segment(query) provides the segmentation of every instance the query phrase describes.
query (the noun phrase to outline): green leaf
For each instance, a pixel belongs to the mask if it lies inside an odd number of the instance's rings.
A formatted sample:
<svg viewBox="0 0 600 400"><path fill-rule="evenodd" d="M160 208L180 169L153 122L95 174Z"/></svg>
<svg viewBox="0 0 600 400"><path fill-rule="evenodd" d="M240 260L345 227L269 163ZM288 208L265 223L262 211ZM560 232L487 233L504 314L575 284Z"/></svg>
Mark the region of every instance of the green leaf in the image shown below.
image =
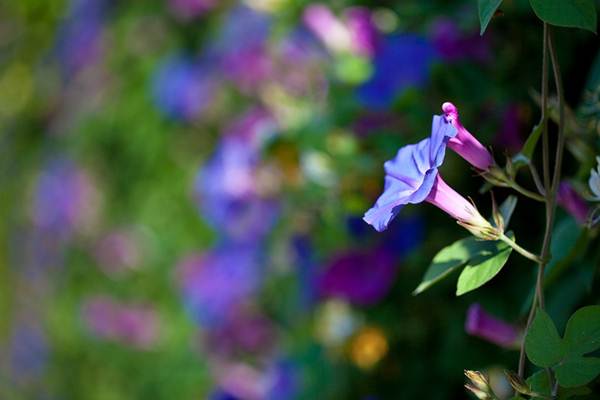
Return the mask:
<svg viewBox="0 0 600 400"><path fill-rule="evenodd" d="M552 258L546 267L545 276L546 283L552 281L562 268L562 264L571 260L571 256L576 247L583 230L575 220L575 218L567 217L556 224L555 228L553 230L550 252Z"/></svg>
<svg viewBox="0 0 600 400"><path fill-rule="evenodd" d="M519 169L520 167L528 164L531 162L535 149L543 130L545 123L536 124L533 129L519 153L515 155L512 159L515 171Z"/></svg>
<svg viewBox="0 0 600 400"><path fill-rule="evenodd" d="M584 386L578 386L580 387L567 388L559 387L558 394L558 400L566 400L578 396L585 396L591 394L592 392L588 387Z"/></svg>
<svg viewBox="0 0 600 400"><path fill-rule="evenodd" d="M548 396L551 395L551 385L546 370L539 370L528 378L527 378L526 382L530 385L532 391L539 394Z"/></svg>
<svg viewBox="0 0 600 400"><path fill-rule="evenodd" d="M465 264L480 251L482 242L477 241L474 237L469 237L455 242L451 245L444 248L436 254L418 287L414 290L413 294L417 295L443 279L459 267Z"/></svg>
<svg viewBox="0 0 600 400"><path fill-rule="evenodd" d="M480 29L480 35L482 35L485 31L496 11L502 2L502 0L478 0L478 7L480 23L481 28Z"/></svg>
<svg viewBox="0 0 600 400"><path fill-rule="evenodd" d="M573 314L567 323L565 331L564 340L570 354L581 356L587 353L597 350L600 346L600 306L596 305L592 305L581 308Z"/></svg>
<svg viewBox="0 0 600 400"><path fill-rule="evenodd" d="M592 381L600 372L600 358L590 357L577 357L565 360L555 367L554 369L557 380L562 387L570 388L584 385Z"/></svg>
<svg viewBox="0 0 600 400"><path fill-rule="evenodd" d="M531 362L536 365L542 367L550 367L560 362L564 355L563 344L555 326L549 315L545 311L538 309L525 340L525 347L526 353Z"/></svg>
<svg viewBox="0 0 600 400"><path fill-rule="evenodd" d="M552 25L564 27L570 27L586 29L595 33L596 31L597 18L594 0L530 0L530 3L536 15L543 21Z"/></svg>
<svg viewBox="0 0 600 400"><path fill-rule="evenodd" d="M500 241L486 241L482 242L482 251L474 257L470 259L466 266L461 273L458 280L456 295L459 296L482 286L496 276L506 263L513 249L505 243ZM508 235L511 236L510 232Z"/></svg>

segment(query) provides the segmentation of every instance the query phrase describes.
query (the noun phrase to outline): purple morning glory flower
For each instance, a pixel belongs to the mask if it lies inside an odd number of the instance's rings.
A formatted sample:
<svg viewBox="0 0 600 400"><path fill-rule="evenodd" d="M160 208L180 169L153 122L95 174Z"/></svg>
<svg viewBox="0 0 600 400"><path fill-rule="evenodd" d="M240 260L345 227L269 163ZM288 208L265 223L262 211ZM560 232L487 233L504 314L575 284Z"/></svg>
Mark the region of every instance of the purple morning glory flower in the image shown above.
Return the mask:
<svg viewBox="0 0 600 400"><path fill-rule="evenodd" d="M505 348L513 348L520 341L520 332L518 328L487 313L480 304L475 303L470 306L467 312L467 318L465 324L465 331L470 335L476 336Z"/></svg>
<svg viewBox="0 0 600 400"><path fill-rule="evenodd" d="M446 121L456 128L457 132L448 142L448 147L450 148L478 169L482 171L486 171L495 164L493 157L487 149L464 127L460 121L458 111L455 105L449 102L445 102L442 107Z"/></svg>
<svg viewBox="0 0 600 400"><path fill-rule="evenodd" d="M153 99L158 108L169 117L180 120L192 120L199 117L210 105L218 84L210 70L197 61L185 56L171 56L161 63L153 77L152 90Z"/></svg>
<svg viewBox="0 0 600 400"><path fill-rule="evenodd" d="M463 132L460 140L454 140L459 134L457 118L449 119L444 116L433 116L431 136L415 144L408 145L400 149L394 159L386 162L384 168L386 173L384 191L373 207L365 213L364 220L380 232L386 229L391 220L396 216L403 206L410 203L415 204L426 201L443 210L466 227L473 227L478 230L492 228L490 224L482 217L474 206L444 182L438 172L438 167L442 166L447 146L460 150L459 154L468 159L476 159L470 152L474 146L471 134Z"/></svg>
<svg viewBox="0 0 600 400"><path fill-rule="evenodd" d="M352 251L336 256L329 264L326 269L318 279L317 286L321 296L341 298L358 305L370 305L378 302L388 293L393 283L396 272L396 266L393 258L388 252L381 249L377 249L366 252Z"/></svg>
<svg viewBox="0 0 600 400"><path fill-rule="evenodd" d="M254 294L260 283L260 268L256 250L248 246L222 244L218 247L200 255L191 256L182 261L178 267L178 274L184 302L191 315L201 324L210 327L220 326L232 318L238 308L244 304L250 296Z"/></svg>
<svg viewBox="0 0 600 400"><path fill-rule="evenodd" d="M410 87L421 87L428 81L430 68L435 58L435 51L432 45L426 38L411 34L399 34L384 37L374 56L374 72L371 78L357 89L357 96L361 102L370 107L380 109L389 107L396 98Z"/></svg>
<svg viewBox="0 0 600 400"><path fill-rule="evenodd" d="M562 181L559 186L557 194L557 201L579 224L584 225L587 221L590 207L568 181Z"/></svg>

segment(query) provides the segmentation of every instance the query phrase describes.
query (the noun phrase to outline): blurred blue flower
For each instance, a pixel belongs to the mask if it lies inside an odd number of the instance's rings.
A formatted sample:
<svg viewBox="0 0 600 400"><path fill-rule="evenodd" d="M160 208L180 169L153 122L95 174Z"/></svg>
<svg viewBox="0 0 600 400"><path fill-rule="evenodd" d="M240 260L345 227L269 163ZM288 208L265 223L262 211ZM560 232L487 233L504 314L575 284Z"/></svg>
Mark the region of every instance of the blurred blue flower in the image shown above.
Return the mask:
<svg viewBox="0 0 600 400"><path fill-rule="evenodd" d="M383 237L382 247L391 253L399 257L403 257L416 248L422 243L425 235L425 219L419 215L409 215L401 218L387 230ZM364 222L362 226L366 226Z"/></svg>
<svg viewBox="0 0 600 400"><path fill-rule="evenodd" d="M153 77L152 88L153 99L158 108L169 117L184 121L196 119L209 107L213 99L218 83L210 70L206 66L190 57L179 55L166 58L158 67Z"/></svg>
<svg viewBox="0 0 600 400"><path fill-rule="evenodd" d="M214 155L200 169L195 182L195 195L204 218L219 232L225 235L230 240L259 242L271 229L278 214L278 205L276 201L261 194L258 186L259 180L256 173L259 162L261 146L274 131L274 122L270 115L259 109L254 109L233 123L226 132Z"/></svg>
<svg viewBox="0 0 600 400"><path fill-rule="evenodd" d="M279 360L274 365L271 372L272 378L272 384L267 397L270 400L290 400L295 399L300 389L300 385L297 366L291 360Z"/></svg>
<svg viewBox="0 0 600 400"><path fill-rule="evenodd" d="M238 308L244 304L257 289L261 281L261 274L258 256L256 249L250 246L237 245L232 247L227 244L223 244L203 254L190 256L182 261L178 267L178 275L184 303L187 309L197 322L207 327L217 327L234 317Z"/></svg>
<svg viewBox="0 0 600 400"><path fill-rule="evenodd" d="M385 108L390 106L395 99L410 87L421 87L428 82L431 66L437 56L432 44L424 37L412 34L397 34L384 37L374 57L374 72L371 78L357 89L358 99L367 106L374 108Z"/></svg>
<svg viewBox="0 0 600 400"><path fill-rule="evenodd" d="M106 0L72 0L63 23L58 27L56 42L56 53L62 65L64 75L67 79L82 69L97 62L102 55L103 48L102 37L103 26L107 11L108 5Z"/></svg>
<svg viewBox="0 0 600 400"><path fill-rule="evenodd" d="M317 285L321 296L328 297L341 298L358 305L370 305L378 302L388 293L393 284L397 269L392 255L382 248L365 251L351 251L338 255L332 259L325 270L319 277Z"/></svg>
<svg viewBox="0 0 600 400"><path fill-rule="evenodd" d="M27 320L20 320L14 324L9 342L8 357L9 355L9 368L13 379L17 385L30 383L42 376L47 366L50 353L46 337L40 326L33 321Z"/></svg>

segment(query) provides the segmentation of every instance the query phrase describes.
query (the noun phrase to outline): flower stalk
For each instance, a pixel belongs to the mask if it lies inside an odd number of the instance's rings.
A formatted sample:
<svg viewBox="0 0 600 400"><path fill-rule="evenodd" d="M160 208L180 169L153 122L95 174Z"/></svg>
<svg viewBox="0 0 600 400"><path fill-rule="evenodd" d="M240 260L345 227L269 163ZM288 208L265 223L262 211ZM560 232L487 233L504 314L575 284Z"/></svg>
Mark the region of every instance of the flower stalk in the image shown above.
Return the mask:
<svg viewBox="0 0 600 400"><path fill-rule="evenodd" d="M513 240L504 234L499 237L499 241L500 240L508 245L520 254L525 257L539 264L543 263L544 261L540 256L533 253L525 249L519 245Z"/></svg>

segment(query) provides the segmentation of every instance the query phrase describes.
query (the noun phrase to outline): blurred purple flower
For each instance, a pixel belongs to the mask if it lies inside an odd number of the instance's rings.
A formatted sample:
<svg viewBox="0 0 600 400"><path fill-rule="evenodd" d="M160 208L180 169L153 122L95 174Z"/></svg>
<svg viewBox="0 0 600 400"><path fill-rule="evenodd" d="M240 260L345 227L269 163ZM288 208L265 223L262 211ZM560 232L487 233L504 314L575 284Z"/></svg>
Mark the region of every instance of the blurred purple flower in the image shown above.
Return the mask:
<svg viewBox="0 0 600 400"><path fill-rule="evenodd" d="M396 273L396 266L393 258L388 252L381 249L377 249L366 252L352 251L334 257L325 270L318 278L317 286L321 296L340 298L362 306L375 304L387 294L393 284Z"/></svg>
<svg viewBox="0 0 600 400"><path fill-rule="evenodd" d="M374 72L370 79L357 89L358 99L367 106L380 109L389 107L397 97L410 87L420 87L426 84L429 78L430 68L435 58L435 51L432 45L426 38L411 34L399 34L384 37L374 56Z"/></svg>
<svg viewBox="0 0 600 400"><path fill-rule="evenodd" d="M230 394L223 390L223 389L219 388L219 389L214 390L209 396L208 400L243 400Z"/></svg>
<svg viewBox="0 0 600 400"><path fill-rule="evenodd" d="M152 92L155 104L163 113L172 118L182 120L192 120L198 118L210 105L217 89L218 83L210 70L199 62L185 56L170 56L160 64L153 77Z"/></svg>
<svg viewBox="0 0 600 400"><path fill-rule="evenodd" d="M101 238L96 245L94 249L94 254L96 261L104 272L108 275L114 277L121 275L128 270L136 268L139 264L141 255L138 241L133 232L122 230L116 230Z"/></svg>
<svg viewBox="0 0 600 400"><path fill-rule="evenodd" d="M258 241L270 231L278 214L277 204L274 200L265 198L258 193L256 170L259 162L259 153L263 143L274 131L274 121L269 114L259 109L254 109L233 123L224 135L216 152L200 170L195 181L195 196L199 204L203 217L220 232L226 234L229 239L241 241Z"/></svg>
<svg viewBox="0 0 600 400"><path fill-rule="evenodd" d="M474 303L469 308L467 312L467 318L465 324L465 331L470 335L476 336L502 347L507 348L514 348L520 339L520 332L518 328L508 323L498 319L487 313L480 304Z"/></svg>
<svg viewBox="0 0 600 400"><path fill-rule="evenodd" d="M509 104L503 113L501 119L502 120L500 129L494 141L499 147L506 149L513 154L519 151L522 147L524 143L522 138L520 135L520 131L519 110L517 104Z"/></svg>
<svg viewBox="0 0 600 400"><path fill-rule="evenodd" d="M562 206L580 225L584 225L587 221L590 208L586 202L573 187L568 181L562 181L559 186L557 194L557 203Z"/></svg>
<svg viewBox="0 0 600 400"><path fill-rule="evenodd" d="M106 0L72 0L65 19L58 29L56 41L56 52L58 57L61 62L65 76L69 78L87 66L97 63L103 54L103 40L102 35L103 25L107 9L107 4Z"/></svg>
<svg viewBox="0 0 600 400"><path fill-rule="evenodd" d="M8 367L12 378L17 385L24 385L31 384L31 381L39 379L43 374L47 366L50 353L47 342L46 336L41 327L34 320L26 319L19 319L13 326L8 346Z"/></svg>
<svg viewBox="0 0 600 400"><path fill-rule="evenodd" d="M244 356L251 354L265 356L271 351L275 343L275 328L272 322L264 316L256 313L235 309L229 319L224 323L211 329L206 332L205 343L207 349L210 349L211 354L217 354L224 358L231 358L237 356Z"/></svg>
<svg viewBox="0 0 600 400"><path fill-rule="evenodd" d="M218 5L218 0L169 0L169 6L174 15L182 20L190 20L206 13L214 8Z"/></svg>
<svg viewBox="0 0 600 400"><path fill-rule="evenodd" d="M68 159L56 159L48 163L38 178L34 189L31 213L34 225L42 232L52 236L56 239L63 240L67 239L76 231L86 228L92 223L97 213L98 199L98 192L90 176Z"/></svg>
<svg viewBox="0 0 600 400"><path fill-rule="evenodd" d="M267 40L271 29L271 21L268 15L256 11L247 7L239 6L232 10L222 25L222 30L217 38L213 43L213 51L220 60L220 65L225 76L235 83L239 89L245 92L254 90L257 85L270 78L273 68L267 44Z"/></svg>
<svg viewBox="0 0 600 400"><path fill-rule="evenodd" d="M158 317L154 309L147 306L131 305L120 303L107 296L95 296L85 300L82 306L82 316L87 328L98 337L107 340L114 341L140 349L145 350L152 348L158 339L159 329L159 324Z"/></svg>
<svg viewBox="0 0 600 400"><path fill-rule="evenodd" d="M255 249L249 246L237 245L233 247L224 244L201 255L193 255L183 260L177 267L180 287L181 287L184 303L191 314L199 323L208 327L220 327L235 315L236 310L246 302L250 296L254 294L261 282L260 267Z"/></svg>
<svg viewBox="0 0 600 400"><path fill-rule="evenodd" d="M449 62L453 62L465 59L471 59L480 62L488 61L491 57L491 53L487 37L480 36L478 32L474 31L469 33L462 32L452 19L441 18L434 22L431 35L433 43L437 51L444 60Z"/></svg>
<svg viewBox="0 0 600 400"><path fill-rule="evenodd" d="M268 400L291 400L296 398L300 388L300 385L297 366L292 362L288 360L280 360L275 363L270 372L270 380L272 383L267 396Z"/></svg>
<svg viewBox="0 0 600 400"><path fill-rule="evenodd" d="M362 7L351 7L345 11L345 18L347 26L349 30L352 48L355 53L361 55L371 57L375 55L380 44L381 37L373 21L371 12L369 9Z"/></svg>

